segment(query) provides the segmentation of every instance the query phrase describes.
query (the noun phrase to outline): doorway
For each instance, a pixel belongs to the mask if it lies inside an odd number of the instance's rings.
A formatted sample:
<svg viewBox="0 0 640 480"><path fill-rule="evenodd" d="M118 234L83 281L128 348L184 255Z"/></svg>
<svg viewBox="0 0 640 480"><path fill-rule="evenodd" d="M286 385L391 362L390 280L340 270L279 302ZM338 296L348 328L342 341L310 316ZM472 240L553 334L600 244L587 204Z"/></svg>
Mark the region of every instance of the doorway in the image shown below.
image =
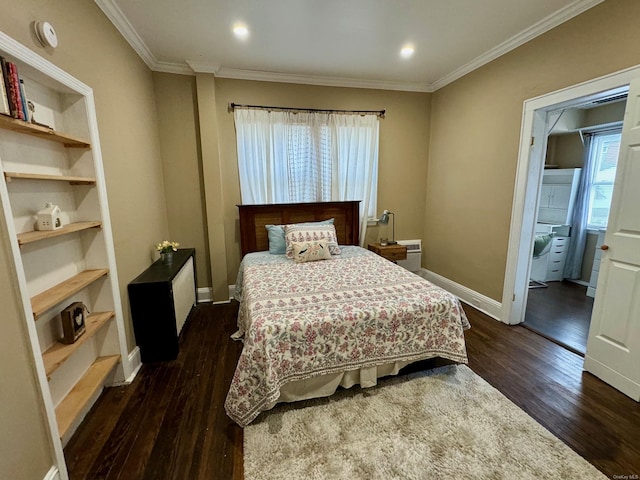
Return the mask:
<svg viewBox="0 0 640 480"><path fill-rule="evenodd" d="M539 204L539 198L547 140L547 122L551 111L570 107L616 90L628 93L620 152L612 197L611 212L602 246L600 270L584 363L584 370L593 374L635 400L640 402L640 371L637 367L640 356L640 347L637 334L640 330L640 228L636 207L640 201L640 67L635 67L525 101L516 176L502 306L502 321L509 324L518 324L524 321L528 292L528 284L534 243L533 239Z"/></svg>
<svg viewBox="0 0 640 480"><path fill-rule="evenodd" d="M520 324L524 322L529 290L529 283L533 249L533 242L539 204L539 197L543 175L550 127L561 111L615 93L626 93L633 78L640 77L640 67L636 67L525 101L523 108L523 118L512 208L512 215L509 238L500 320L508 324Z"/></svg>
<svg viewBox="0 0 640 480"><path fill-rule="evenodd" d="M607 223L619 150L626 103L626 93L615 90L583 103L549 113L546 127L547 141L534 235L534 247L527 302L523 326L551 340L580 355L585 356L600 261L600 248Z"/></svg>

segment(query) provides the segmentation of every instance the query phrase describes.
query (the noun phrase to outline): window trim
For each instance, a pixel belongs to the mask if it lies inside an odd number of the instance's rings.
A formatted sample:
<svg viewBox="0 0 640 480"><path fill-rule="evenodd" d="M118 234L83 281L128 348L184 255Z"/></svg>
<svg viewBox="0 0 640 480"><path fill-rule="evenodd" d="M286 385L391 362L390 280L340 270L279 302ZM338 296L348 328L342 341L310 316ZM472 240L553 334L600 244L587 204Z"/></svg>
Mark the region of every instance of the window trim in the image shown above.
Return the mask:
<svg viewBox="0 0 640 480"><path fill-rule="evenodd" d="M597 156L589 160L597 162L592 167L588 181L588 192L587 190L588 199L587 206L588 204L586 227L589 230L596 230L606 229L611 208L611 203L609 203L607 218L607 224L601 225L590 223L592 217L593 203L593 195L594 187L601 186L609 186L613 187L615 184L615 177L610 181L594 181L598 172L598 168L603 160L603 156L601 152L601 145L606 137L618 136L621 143L622 135L622 127L613 131L599 132L595 132L592 142L590 155Z"/></svg>

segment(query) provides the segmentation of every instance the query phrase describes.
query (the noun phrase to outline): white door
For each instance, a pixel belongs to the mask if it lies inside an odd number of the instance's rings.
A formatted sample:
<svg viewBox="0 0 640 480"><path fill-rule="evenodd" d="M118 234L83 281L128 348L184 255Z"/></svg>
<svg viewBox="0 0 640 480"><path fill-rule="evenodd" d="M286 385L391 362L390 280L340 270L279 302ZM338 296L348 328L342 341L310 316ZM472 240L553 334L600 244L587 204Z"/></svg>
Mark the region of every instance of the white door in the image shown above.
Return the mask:
<svg viewBox="0 0 640 480"><path fill-rule="evenodd" d="M640 79L631 81L625 116L610 216L602 250L602 257L590 329L584 368L637 401L640 401Z"/></svg>

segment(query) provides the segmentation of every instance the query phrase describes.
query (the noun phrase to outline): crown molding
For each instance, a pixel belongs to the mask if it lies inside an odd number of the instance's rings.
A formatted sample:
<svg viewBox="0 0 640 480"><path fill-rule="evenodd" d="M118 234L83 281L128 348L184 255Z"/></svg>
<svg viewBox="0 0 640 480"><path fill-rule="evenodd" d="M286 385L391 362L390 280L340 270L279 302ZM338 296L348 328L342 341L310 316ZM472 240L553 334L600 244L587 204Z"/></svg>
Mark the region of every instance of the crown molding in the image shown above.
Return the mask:
<svg viewBox="0 0 640 480"><path fill-rule="evenodd" d="M503 55L582 13L603 2L605 0L577 0L542 20L481 55L470 62L458 68L430 84L432 93L469 73L481 67Z"/></svg>
<svg viewBox="0 0 640 480"><path fill-rule="evenodd" d="M419 92L431 92L428 83L416 83L358 79L342 77L302 75L261 71L228 68L218 66L214 68L202 68L201 64L198 69L193 69L198 73L213 73L220 78L228 78L246 80L312 85L323 86L372 89L406 91ZM194 68L192 63L186 62Z"/></svg>
<svg viewBox="0 0 640 480"><path fill-rule="evenodd" d="M201 62L190 60L185 61L192 71L192 74L197 73L208 73L212 74L217 75L220 70L220 65Z"/></svg>
<svg viewBox="0 0 640 480"><path fill-rule="evenodd" d="M176 74L194 76L194 70L188 65L188 61L186 64L182 64L170 62L157 61L152 69L154 71L158 72Z"/></svg>
<svg viewBox="0 0 640 480"><path fill-rule="evenodd" d="M325 76L303 75L229 68L214 64L185 60L185 64L158 61L117 5L114 0L93 0L152 71L186 75L197 73L211 73L219 77L236 79L340 87L421 92L431 93L451 83L563 23L599 4L605 0L577 0L464 65L454 70L432 83L424 82L400 82Z"/></svg>
<svg viewBox="0 0 640 480"><path fill-rule="evenodd" d="M138 54L151 70L156 70L158 61L120 9L113 0L94 0L94 1L125 39Z"/></svg>

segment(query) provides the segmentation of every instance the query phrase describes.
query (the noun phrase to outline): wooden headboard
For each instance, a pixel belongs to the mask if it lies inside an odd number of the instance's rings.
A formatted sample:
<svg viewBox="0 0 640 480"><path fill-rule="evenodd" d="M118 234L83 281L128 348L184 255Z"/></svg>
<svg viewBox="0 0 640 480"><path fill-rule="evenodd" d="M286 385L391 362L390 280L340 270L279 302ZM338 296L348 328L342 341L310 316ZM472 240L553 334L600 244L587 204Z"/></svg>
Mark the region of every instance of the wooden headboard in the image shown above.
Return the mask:
<svg viewBox="0 0 640 480"><path fill-rule="evenodd" d="M241 243L242 256L250 252L265 251L269 250L267 231L264 225L282 225L313 221L320 221L333 218L339 245L359 245L359 201L343 201L336 202L254 205L238 205L239 211Z"/></svg>

